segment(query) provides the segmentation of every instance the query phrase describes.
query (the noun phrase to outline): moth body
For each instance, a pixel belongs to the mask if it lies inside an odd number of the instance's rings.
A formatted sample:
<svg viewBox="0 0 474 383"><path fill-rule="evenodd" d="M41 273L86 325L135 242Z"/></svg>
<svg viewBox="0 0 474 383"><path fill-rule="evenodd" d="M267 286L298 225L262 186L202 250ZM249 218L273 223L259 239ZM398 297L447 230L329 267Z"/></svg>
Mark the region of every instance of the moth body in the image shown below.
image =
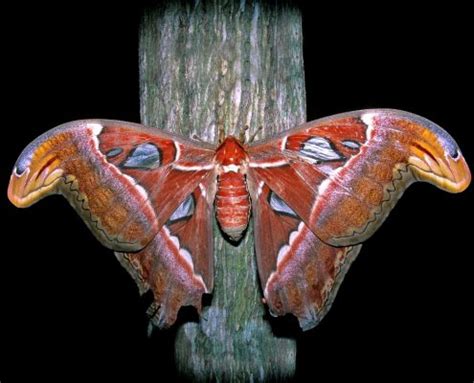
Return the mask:
<svg viewBox="0 0 474 383"><path fill-rule="evenodd" d="M217 150L215 157L215 161L217 165L217 187L215 201L216 217L221 228L233 241L238 241L247 227L250 217L250 197L246 180L246 171L248 162L248 158L244 148L236 138L232 137L227 137Z"/></svg>

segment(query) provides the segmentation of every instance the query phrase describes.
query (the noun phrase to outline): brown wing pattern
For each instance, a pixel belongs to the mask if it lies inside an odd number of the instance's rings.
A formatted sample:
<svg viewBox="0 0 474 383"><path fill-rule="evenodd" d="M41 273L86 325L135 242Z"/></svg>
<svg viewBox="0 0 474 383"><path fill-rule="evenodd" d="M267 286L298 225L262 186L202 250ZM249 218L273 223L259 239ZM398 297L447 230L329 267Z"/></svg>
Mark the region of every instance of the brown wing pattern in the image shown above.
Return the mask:
<svg viewBox="0 0 474 383"><path fill-rule="evenodd" d="M257 178L261 179L291 207L320 239L333 246L343 246L361 243L372 235L380 226L406 188L414 181L429 182L448 192L461 192L470 184L470 171L455 141L440 127L425 119L405 112L390 110L369 110L343 114L308 123L286 132L277 138L249 148L250 168Z"/></svg>
<svg viewBox="0 0 474 383"><path fill-rule="evenodd" d="M27 147L17 161L11 178L8 193L10 199L17 207L26 207L51 194L61 194L65 196L97 238L102 244L116 251L119 259L136 280L141 290L150 289L154 292L156 310L154 321L160 326L167 326L173 323L181 305L193 305L200 308L201 295L212 289L213 257L211 220L214 174L213 158L215 149L136 124L106 120L85 120L65 124L42 135Z"/></svg>
<svg viewBox="0 0 474 383"><path fill-rule="evenodd" d="M148 311L151 317L151 322L158 327L162 328L171 326L175 321L180 307L191 305L201 311L201 296L213 290L213 252L212 221L212 205L206 197L206 190L210 189L210 183L213 177L207 177L206 182L200 184L173 214L152 241L141 251L133 253L115 253L118 259L134 278L142 294L151 289L154 295L154 302Z"/></svg>
<svg viewBox="0 0 474 383"><path fill-rule="evenodd" d="M404 112L389 110L369 110L343 114L308 123L286 132L275 138L249 147L249 183L252 199L255 224L256 250L262 286L268 306L276 314L292 313L297 316L303 329L314 327L327 311L347 270L359 251L360 245L376 231L407 187L414 181L429 182L449 192L460 192L470 184L470 172L457 144L444 130L426 119Z"/></svg>
<svg viewBox="0 0 474 383"><path fill-rule="evenodd" d="M313 234L305 224L288 205L265 184L249 177L249 184L253 197L253 207L255 244L259 274L266 302L272 315L278 316L290 313L296 316L302 329L307 330L315 327L329 310L340 285L350 265L359 252L361 245L348 247L334 247L326 244Z"/></svg>

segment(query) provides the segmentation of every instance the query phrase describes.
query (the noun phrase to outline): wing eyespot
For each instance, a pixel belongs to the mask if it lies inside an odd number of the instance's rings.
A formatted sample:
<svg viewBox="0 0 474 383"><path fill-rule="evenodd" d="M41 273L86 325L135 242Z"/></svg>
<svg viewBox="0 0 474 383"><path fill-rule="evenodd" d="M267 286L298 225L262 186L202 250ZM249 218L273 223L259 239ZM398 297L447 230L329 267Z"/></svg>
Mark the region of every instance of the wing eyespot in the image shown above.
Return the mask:
<svg viewBox="0 0 474 383"><path fill-rule="evenodd" d="M297 214L276 194L272 191L271 190L268 196L268 202L271 208L276 212L280 214L289 216L297 218Z"/></svg>
<svg viewBox="0 0 474 383"><path fill-rule="evenodd" d="M352 140L344 140L340 142L342 143L342 145L349 149L356 150L360 149L361 145L359 142Z"/></svg>
<svg viewBox="0 0 474 383"><path fill-rule="evenodd" d="M334 144L328 139L324 137L314 136L303 142L301 148L299 152L302 157L312 162L317 163L333 161L338 161L346 159L336 148Z"/></svg>
<svg viewBox="0 0 474 383"><path fill-rule="evenodd" d="M144 143L134 148L120 166L123 168L148 169L152 169L156 168L160 166L162 157L161 153L159 149L156 145L149 143Z"/></svg>
<svg viewBox="0 0 474 383"><path fill-rule="evenodd" d="M118 147L110 150L106 153L106 158L108 159L113 158L119 155L123 152L123 149Z"/></svg>
<svg viewBox="0 0 474 383"><path fill-rule="evenodd" d="M168 221L169 225L170 224L186 219L190 217L194 214L195 206L195 201L193 195L191 194L185 199L173 213L170 217Z"/></svg>

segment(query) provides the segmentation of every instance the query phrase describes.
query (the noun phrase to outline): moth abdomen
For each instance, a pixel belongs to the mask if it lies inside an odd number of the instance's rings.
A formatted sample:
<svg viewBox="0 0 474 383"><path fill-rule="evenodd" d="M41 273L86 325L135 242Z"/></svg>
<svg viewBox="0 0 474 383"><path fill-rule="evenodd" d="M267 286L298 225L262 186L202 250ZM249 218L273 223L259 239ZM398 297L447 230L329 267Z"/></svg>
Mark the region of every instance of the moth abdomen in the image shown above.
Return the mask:
<svg viewBox="0 0 474 383"><path fill-rule="evenodd" d="M234 241L238 241L247 227L250 217L250 198L246 183L245 175L233 172L221 174L218 178L218 186L215 199L216 217L222 230Z"/></svg>
<svg viewBox="0 0 474 383"><path fill-rule="evenodd" d="M217 189L215 199L216 217L223 232L227 234L232 241L239 241L247 227L250 217L250 197L247 185L246 174L248 159L245 149L237 139L233 137L227 137L216 151L215 160L217 167Z"/></svg>

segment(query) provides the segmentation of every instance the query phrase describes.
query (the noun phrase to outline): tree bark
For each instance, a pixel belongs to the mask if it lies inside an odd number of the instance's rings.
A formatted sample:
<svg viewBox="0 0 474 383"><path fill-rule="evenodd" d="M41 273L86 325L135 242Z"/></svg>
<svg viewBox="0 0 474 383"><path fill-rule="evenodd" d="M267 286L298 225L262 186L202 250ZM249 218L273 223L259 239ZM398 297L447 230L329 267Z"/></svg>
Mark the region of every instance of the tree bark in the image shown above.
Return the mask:
<svg viewBox="0 0 474 383"><path fill-rule="evenodd" d="M140 31L140 85L141 117L144 124L191 136L195 134L206 141L217 143L219 129L236 136L247 126L249 135L263 127L259 135L268 136L306 121L301 14L297 7L287 2L266 2L262 0L235 1L215 0L190 2L176 1L160 3L145 10ZM215 225L215 282L211 305L204 308L199 323L185 323L178 331L175 346L176 365L180 375L200 381L220 381L285 379L291 377L295 370L296 348L295 340L274 335L262 297L256 267L251 224L245 237L237 247L224 240Z"/></svg>

